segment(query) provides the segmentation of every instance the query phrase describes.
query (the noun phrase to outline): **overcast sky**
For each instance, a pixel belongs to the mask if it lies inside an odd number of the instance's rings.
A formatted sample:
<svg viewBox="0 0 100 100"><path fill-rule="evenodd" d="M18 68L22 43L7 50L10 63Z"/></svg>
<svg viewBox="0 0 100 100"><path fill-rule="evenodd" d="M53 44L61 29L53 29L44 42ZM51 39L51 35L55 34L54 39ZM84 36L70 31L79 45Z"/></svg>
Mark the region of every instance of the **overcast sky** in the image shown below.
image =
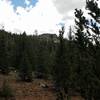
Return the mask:
<svg viewBox="0 0 100 100"><path fill-rule="evenodd" d="M74 15L74 9L77 8L83 8L85 5L85 0L0 0L0 27L1 29L3 25L6 31L9 31L19 33L25 31L29 34L34 34L34 30L38 30L39 34L42 33L57 33L57 32L61 26L61 25L65 25L65 26L67 30L70 25L73 25Z"/></svg>

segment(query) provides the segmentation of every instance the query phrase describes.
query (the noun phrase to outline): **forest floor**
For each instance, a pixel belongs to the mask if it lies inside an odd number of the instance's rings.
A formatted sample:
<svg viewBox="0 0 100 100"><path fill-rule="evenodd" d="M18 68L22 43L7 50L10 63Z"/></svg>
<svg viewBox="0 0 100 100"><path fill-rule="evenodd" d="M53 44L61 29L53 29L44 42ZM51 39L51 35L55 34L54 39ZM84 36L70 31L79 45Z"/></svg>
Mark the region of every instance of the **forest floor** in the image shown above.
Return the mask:
<svg viewBox="0 0 100 100"><path fill-rule="evenodd" d="M11 73L11 74L7 76L1 75L0 76L0 88L2 87L4 80L8 80L6 81L8 82L10 87L11 87L14 92L14 93L16 100L56 100L56 93L53 89L52 87L53 85L51 81L49 80L38 79L34 79L33 82L29 83L25 82L22 82L16 81L16 75L13 73ZM79 96L72 96L72 99L70 100L84 100ZM47 84L48 86L48 88L44 88L40 86L41 82L43 84Z"/></svg>

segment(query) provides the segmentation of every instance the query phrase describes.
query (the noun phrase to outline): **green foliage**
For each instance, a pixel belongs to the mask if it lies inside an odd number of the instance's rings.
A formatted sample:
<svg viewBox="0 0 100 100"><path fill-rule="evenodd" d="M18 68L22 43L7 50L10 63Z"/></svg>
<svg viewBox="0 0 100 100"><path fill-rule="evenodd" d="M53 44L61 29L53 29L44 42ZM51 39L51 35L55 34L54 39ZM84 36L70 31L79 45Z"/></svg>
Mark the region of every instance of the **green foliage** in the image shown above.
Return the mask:
<svg viewBox="0 0 100 100"><path fill-rule="evenodd" d="M84 18L83 13L81 9L79 10L75 9L75 17L76 17L75 21L76 27L75 25L76 29L75 38L78 46L80 49L84 49L88 46L89 42L89 37L88 33L85 32L85 29L87 21L85 17Z"/></svg>
<svg viewBox="0 0 100 100"><path fill-rule="evenodd" d="M9 46L10 44L10 40L9 42L10 38L10 34L6 34L8 33L3 30L0 30L0 67L1 73L6 74L8 74L10 70L8 69L10 69L11 61L11 47Z"/></svg>
<svg viewBox="0 0 100 100"><path fill-rule="evenodd" d="M20 59L19 62L20 62L19 65L19 76L22 81L24 81L31 82L32 80L32 68L31 63L30 63L28 54L27 49L27 38L25 33L24 32L22 36L21 47L20 51L21 50L20 52L22 53L20 54L21 56L19 57L22 57L18 59Z"/></svg>
<svg viewBox="0 0 100 100"><path fill-rule="evenodd" d="M63 37L64 33L64 26L59 32L59 36L58 38L55 34L31 35L26 35L26 33L20 34L12 34L7 32L3 30L0 30L0 72L4 74L8 74L9 73L11 68L14 67L14 69L18 71L20 80L25 81L31 81L33 80L32 73L35 73L35 77L37 78L52 79L53 77L53 80L57 87L60 91L59 94L63 89L67 94L69 97L71 91L72 92L79 92L82 96L84 98L87 100L92 100L92 99L96 100L100 100L100 95L99 97L100 89L100 38L100 9L98 5L98 1L96 0L86 0L86 9L89 11L88 15L92 17L87 19L87 16L84 16L84 14L82 10L75 9L75 33L73 37L73 35L71 27L70 26L68 39L67 39ZM62 94L58 96L64 97L62 96Z"/></svg>
<svg viewBox="0 0 100 100"><path fill-rule="evenodd" d="M21 62L19 66L20 67L19 70L19 78L23 81L31 82L33 80L32 77L33 79L32 74L32 70L31 65L26 54L22 57Z"/></svg>
<svg viewBox="0 0 100 100"><path fill-rule="evenodd" d="M99 3L98 0L86 0L86 9L88 9L89 10L89 14L97 22L100 23L100 19L99 18L100 18L100 9L98 4ZM98 2L98 3L97 3Z"/></svg>
<svg viewBox="0 0 100 100"><path fill-rule="evenodd" d="M99 89L100 85L100 73L99 75L100 71L100 8L98 4L98 0L87 0L86 3L86 9L90 10L89 11L89 15L91 16L90 22L90 26L89 24L88 27L89 31L87 31L91 34L92 31L92 37L94 44L92 46L93 50L91 50L92 57L94 58L94 67L95 65L94 69L95 77L96 75L95 81L97 81L95 86L95 83L94 86L94 98L95 100L99 100L100 98L99 94L98 94L100 91L100 87Z"/></svg>
<svg viewBox="0 0 100 100"><path fill-rule="evenodd" d="M91 18L91 25L89 22L83 15L83 14L82 10L77 10L77 8L75 13L76 21L75 19L76 27L76 35L75 33L76 39L75 38L76 44L78 48L78 60L77 58L78 63L79 63L77 67L78 73L78 77L77 77L78 79L77 84L80 89L79 90L82 96L87 100L92 100L93 97L94 99L94 90L95 92L97 88L95 88L100 86L99 81L100 81L98 76L96 74L95 70L93 69L97 68L97 64L96 64L98 62L97 60L96 53L95 54L93 53L98 51L97 49L99 49L98 46L95 50L95 46L97 46L93 44L95 40L95 44L98 44L99 43L99 39L97 34L99 34L99 29L97 23L94 23L96 22L98 18L98 14L96 14L99 10L100 9L96 7L98 7L96 2L93 0L87 0L86 4L87 2L86 8L91 11L90 12L89 14L96 20L94 21ZM90 31L91 29L93 33L91 35ZM95 13L96 16L94 16L94 11ZM97 62L95 63L95 61L97 61ZM94 9L96 10L93 10ZM92 49L94 50L91 50ZM99 85L96 85L97 84Z"/></svg>
<svg viewBox="0 0 100 100"><path fill-rule="evenodd" d="M59 39L60 43L58 44L58 48L56 54L56 56L53 69L53 77L55 82L58 87L61 87L65 85L63 84L67 82L64 81L66 81L65 77L66 79L66 68L65 55L64 56L65 52L65 50L64 52L65 48L64 44L65 46L63 36L64 32L64 28L63 27L61 31L59 31ZM62 78L62 82L61 80Z"/></svg>
<svg viewBox="0 0 100 100"><path fill-rule="evenodd" d="M10 98L14 98L14 93L6 80L3 82L3 85L0 92L0 97L5 98L5 100L13 100Z"/></svg>

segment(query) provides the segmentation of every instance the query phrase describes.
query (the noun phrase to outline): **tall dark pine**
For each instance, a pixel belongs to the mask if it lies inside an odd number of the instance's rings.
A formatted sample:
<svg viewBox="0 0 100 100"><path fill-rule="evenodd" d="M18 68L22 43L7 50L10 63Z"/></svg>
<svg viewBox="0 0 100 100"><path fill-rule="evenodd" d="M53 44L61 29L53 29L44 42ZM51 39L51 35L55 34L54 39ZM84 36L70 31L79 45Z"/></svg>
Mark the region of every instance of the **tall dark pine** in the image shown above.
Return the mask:
<svg viewBox="0 0 100 100"><path fill-rule="evenodd" d="M87 22L86 18L83 15L83 14L82 10L78 10L76 9L75 13L76 21L75 19L76 29L76 35L75 33L76 44L78 48L78 58L76 63L78 63L77 67L78 79L77 83L79 88L79 90L82 96L87 100L92 100L93 94L93 87L95 83L94 78L95 80L95 76L93 72L93 68L94 66L92 58L89 52L89 49L88 48L90 43L89 36L89 35L85 30Z"/></svg>
<svg viewBox="0 0 100 100"><path fill-rule="evenodd" d="M3 31L5 30L0 30L0 69L3 74L8 74L9 73L10 61L10 56L8 48L8 36L7 32Z"/></svg>
<svg viewBox="0 0 100 100"><path fill-rule="evenodd" d="M89 21L89 23L88 28L93 32L92 35L93 38L96 45L99 45L100 43L100 9L98 5L98 1L97 3L98 0L86 0L86 9L90 11L89 12L88 14L92 17Z"/></svg>
<svg viewBox="0 0 100 100"><path fill-rule="evenodd" d="M67 75L66 77L67 73L67 67L65 53L65 41L63 37L64 33L64 27L61 28L63 29L59 31L59 41L58 48L56 54L55 62L53 70L53 77L55 84L57 87L59 91L59 96L58 97L59 99L57 100L64 100L63 92L60 91L63 91L66 85L66 81Z"/></svg>
<svg viewBox="0 0 100 100"><path fill-rule="evenodd" d="M72 29L70 25L69 29L68 38L69 41L72 41L73 37L72 36Z"/></svg>
<svg viewBox="0 0 100 100"><path fill-rule="evenodd" d="M46 69L47 65L46 67L44 63L46 60L44 59L48 59L44 57L48 55L44 53L46 53L46 50L45 50L47 46L46 43L46 41L44 40L38 40L38 44L37 57L37 64L35 68L35 77L38 78L46 78L47 69L46 71Z"/></svg>
<svg viewBox="0 0 100 100"><path fill-rule="evenodd" d="M20 67L19 72L19 76L22 81L31 82L32 80L32 70L30 62L28 58L28 55L25 53L23 53L23 57L21 58L21 62L19 66Z"/></svg>
<svg viewBox="0 0 100 100"><path fill-rule="evenodd" d="M85 49L86 45L87 47L89 42L88 35L85 31L84 33L87 21L85 17L84 18L83 13L81 9L79 10L75 9L75 18L76 16L75 22L76 26L75 27L76 29L75 38L79 48L81 49Z"/></svg>
<svg viewBox="0 0 100 100"><path fill-rule="evenodd" d="M97 70L97 73L100 79L99 71L100 73L100 67L99 69L100 64L99 60L100 62L100 8L99 8L97 0L86 0L86 7L89 11L89 14L92 18L90 20L88 27L92 32L88 31L92 34L93 41L95 45L94 51L95 55L94 53L95 57L93 58L95 58L95 62Z"/></svg>
<svg viewBox="0 0 100 100"><path fill-rule="evenodd" d="M97 80L100 81L100 8L98 4L99 4L99 0L86 0L86 9L89 10L89 14L91 17L90 22L89 20L89 25L88 26L89 30L92 30L88 32L90 32L91 35L92 33L93 45L92 53L94 60L95 65L94 69ZM100 86L99 81L98 83L97 81L98 85L96 85L94 89L95 89L94 95L94 99L97 100L99 100L100 98L100 94L99 96L100 90Z"/></svg>
<svg viewBox="0 0 100 100"><path fill-rule="evenodd" d="M19 78L23 81L27 81L28 82L32 81L32 67L30 62L27 48L28 44L26 33L23 33L21 37L21 45L22 49L21 47L22 50L19 52L21 52L21 56L19 57L22 57L18 59L20 59L19 68Z"/></svg>

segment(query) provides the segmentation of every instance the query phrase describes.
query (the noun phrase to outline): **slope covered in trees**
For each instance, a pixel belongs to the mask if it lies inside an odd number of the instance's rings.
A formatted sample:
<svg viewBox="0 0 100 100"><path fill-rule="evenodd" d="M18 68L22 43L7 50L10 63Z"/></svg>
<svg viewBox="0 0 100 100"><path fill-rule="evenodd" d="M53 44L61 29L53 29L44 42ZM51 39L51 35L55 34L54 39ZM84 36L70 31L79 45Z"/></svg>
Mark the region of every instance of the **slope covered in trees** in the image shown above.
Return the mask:
<svg viewBox="0 0 100 100"><path fill-rule="evenodd" d="M22 81L26 81L29 82L34 81L34 78L43 79L48 79L53 81L58 98L57 100L65 100L67 94L67 100L70 100L70 96L76 94L74 93L78 93L86 100L100 100L100 47L100 8L99 8L97 0L86 0L86 9L89 13L90 19L86 17L81 9L75 9L75 28L74 33L72 33L71 26L69 32L69 37L68 39L63 37L65 31L63 26L61 30L59 30L59 37L58 37L54 34L50 34L36 35L32 35L28 36L24 31L24 33L19 35L17 34L12 34L3 30L0 30L0 73L5 74L3 75L8 75L10 71L16 71L17 75L18 75L17 78ZM73 37L72 34L74 35Z"/></svg>

